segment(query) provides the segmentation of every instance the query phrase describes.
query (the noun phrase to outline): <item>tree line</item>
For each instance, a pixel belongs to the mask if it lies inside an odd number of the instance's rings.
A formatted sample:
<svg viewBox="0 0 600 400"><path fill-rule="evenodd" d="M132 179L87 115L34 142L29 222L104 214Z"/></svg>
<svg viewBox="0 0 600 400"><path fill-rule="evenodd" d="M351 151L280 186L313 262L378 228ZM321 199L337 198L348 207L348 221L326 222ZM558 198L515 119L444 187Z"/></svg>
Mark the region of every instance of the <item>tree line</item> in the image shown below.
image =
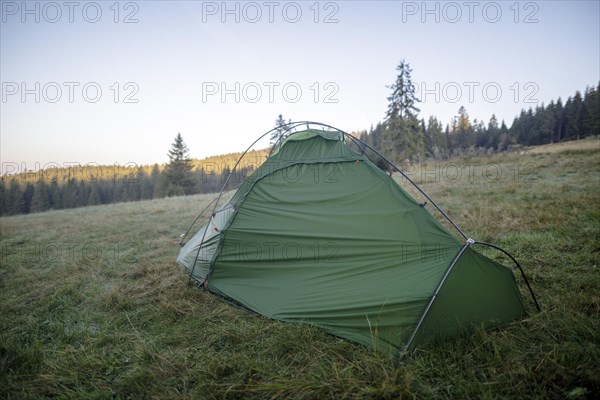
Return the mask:
<svg viewBox="0 0 600 400"><path fill-rule="evenodd" d="M520 145L538 145L582 138L600 133L600 85L586 88L584 92L577 91L564 102L559 98L555 101L522 111L513 121L510 128L493 114L487 122L471 118L462 105L450 122L445 125L433 115L426 120L419 117L418 100L412 80L412 68L403 59L397 67L397 78L389 88L391 92L384 120L369 129L354 134L395 162L419 162L432 159L439 160L468 155L482 155L505 151ZM55 168L1 177L0 182L0 215L11 215L110 203L160 198L168 196L218 192L241 154L235 153L211 157L201 160L192 160L181 135L177 134L168 155L169 163L165 165L139 166L77 166L66 168ZM244 159L246 163L238 167L228 185L229 189L240 183L267 158L269 148L250 152ZM275 123L275 129L270 139L272 145L284 131L285 120L280 113Z"/></svg>
<svg viewBox="0 0 600 400"><path fill-rule="evenodd" d="M80 166L68 168L53 168L41 171L2 177L0 181L0 215L12 215L104 204L162 198L168 196L218 192L222 186L241 153L234 153L210 157L203 160L190 160L185 162L189 167L181 174L179 161L165 165L158 165L133 167L101 166ZM245 158L246 162L242 164L230 180L228 186L237 185L266 158L266 150L251 151ZM176 182L183 175L183 185ZM169 168L172 164L177 166Z"/></svg>
<svg viewBox="0 0 600 400"><path fill-rule="evenodd" d="M395 82L390 86L391 94L388 98L388 108L384 120L368 130L357 133L365 142L396 162L418 162L430 159L438 160L467 155L482 155L505 151L520 145L538 145L569 140L575 140L600 133L600 84L595 87L587 87L583 93L577 91L563 103L560 97L555 101L522 111L513 121L510 128L493 114L486 124L483 120L471 119L465 107L461 106L450 122L445 125L433 115L426 120L419 118L418 98L415 93L410 65L402 59L397 68L398 73Z"/></svg>

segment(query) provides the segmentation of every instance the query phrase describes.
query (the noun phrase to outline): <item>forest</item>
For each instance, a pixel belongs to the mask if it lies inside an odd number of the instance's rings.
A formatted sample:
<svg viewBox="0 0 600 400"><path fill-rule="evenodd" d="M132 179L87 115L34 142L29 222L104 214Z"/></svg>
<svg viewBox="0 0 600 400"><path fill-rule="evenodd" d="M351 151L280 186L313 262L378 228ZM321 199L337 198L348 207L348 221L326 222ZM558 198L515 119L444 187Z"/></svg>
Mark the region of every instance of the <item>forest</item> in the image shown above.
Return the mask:
<svg viewBox="0 0 600 400"><path fill-rule="evenodd" d="M398 74L395 81L390 87L391 93L385 119L369 129L352 133L396 163L451 159L455 157L489 155L513 150L522 147L582 139L600 133L600 85L576 92L564 101L560 98L520 112L509 126L492 115L487 123L471 117L462 105L450 122L445 124L433 115L426 119L420 118L417 98L411 78L412 71L408 63L401 61L397 68ZM169 155L170 163L161 165L92 165L42 168L37 171L3 175L0 180L0 215L12 215L111 203L135 201L166 197L219 191L241 153L234 153L210 157L200 160L189 158L189 152L179 133ZM229 187L243 181L247 175L266 159L269 149L250 151L236 171ZM276 121L276 127L286 124L281 115Z"/></svg>

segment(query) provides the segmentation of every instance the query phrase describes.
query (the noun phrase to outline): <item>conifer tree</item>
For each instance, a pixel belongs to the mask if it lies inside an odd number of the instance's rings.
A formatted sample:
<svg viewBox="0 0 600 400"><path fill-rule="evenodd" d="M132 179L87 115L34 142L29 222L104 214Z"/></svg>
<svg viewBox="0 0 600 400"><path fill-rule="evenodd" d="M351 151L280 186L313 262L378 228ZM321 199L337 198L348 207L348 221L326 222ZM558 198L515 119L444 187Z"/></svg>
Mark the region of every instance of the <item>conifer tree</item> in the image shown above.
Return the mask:
<svg viewBox="0 0 600 400"><path fill-rule="evenodd" d="M425 132L426 152L426 156L436 159L443 159L448 157L448 151L447 140L443 131L443 127L440 121L433 116L430 116Z"/></svg>
<svg viewBox="0 0 600 400"><path fill-rule="evenodd" d="M63 209L62 197L62 193L60 187L59 189L58 181L57 177L53 177L48 190L49 191L50 205L51 209Z"/></svg>
<svg viewBox="0 0 600 400"><path fill-rule="evenodd" d="M461 106L458 111L458 115L456 117L455 132L453 132L456 136L456 141L457 147L462 149L466 149L474 145L475 143L474 129L472 125L467 112L464 106Z"/></svg>
<svg viewBox="0 0 600 400"><path fill-rule="evenodd" d="M102 203L101 190L100 186L100 182L94 182L91 184L91 188L87 202L88 205L98 205Z"/></svg>
<svg viewBox="0 0 600 400"><path fill-rule="evenodd" d="M487 132L486 136L487 136L485 147L496 150L500 139L500 128L495 114L492 115L488 123Z"/></svg>
<svg viewBox="0 0 600 400"><path fill-rule="evenodd" d="M33 197L34 189L34 185L31 183L27 183L23 192L23 209L22 213L26 214L30 212L31 206L31 201Z"/></svg>
<svg viewBox="0 0 600 400"><path fill-rule="evenodd" d="M568 134L570 139L580 139L581 133L582 123L585 117L585 110L583 106L583 102L582 97L580 91L576 91L575 96L573 97L570 109L567 112L569 113L569 117Z"/></svg>
<svg viewBox="0 0 600 400"><path fill-rule="evenodd" d="M583 115L581 123L581 130L582 136L587 136L597 134L600 132L600 99L598 96L598 91L592 87L586 87L583 100Z"/></svg>
<svg viewBox="0 0 600 400"><path fill-rule="evenodd" d="M35 186L31 202L31 212L40 212L48 210L50 207L50 199L48 190L48 186L43 179L39 179Z"/></svg>
<svg viewBox="0 0 600 400"><path fill-rule="evenodd" d="M8 202L8 192L6 186L4 182L4 179L0 179L0 215L4 215L7 213L8 209L7 200Z"/></svg>
<svg viewBox="0 0 600 400"><path fill-rule="evenodd" d="M283 119L282 114L279 114L275 122L275 129L271 134L270 141L270 145L274 145L278 141L280 137L284 135L286 130L284 127L286 124L291 122L291 118L287 123L284 118Z"/></svg>
<svg viewBox="0 0 600 400"><path fill-rule="evenodd" d="M555 128L555 134L558 142L562 141L564 129L564 109L561 98L559 97L556 103L556 118L557 120ZM551 143L553 143L553 140L551 140Z"/></svg>
<svg viewBox="0 0 600 400"><path fill-rule="evenodd" d="M160 186L162 175L158 164L155 163L152 167L152 169L150 175L150 180L152 184L153 191L152 192L151 198L158 198L162 197L161 188Z"/></svg>
<svg viewBox="0 0 600 400"><path fill-rule="evenodd" d="M25 205L23 193L21 186L16 179L12 179L8 187L8 192L7 199L8 197L7 206L7 214L11 215L23 213L25 212Z"/></svg>
<svg viewBox="0 0 600 400"><path fill-rule="evenodd" d="M174 196L192 194L196 191L196 184L192 170L192 162L188 155L189 150L185 144L180 133L178 133L172 146L168 153L169 161L164 172L164 194L167 196Z"/></svg>
<svg viewBox="0 0 600 400"><path fill-rule="evenodd" d="M420 101L416 96L415 88L411 78L412 70L409 64L402 59L400 63L397 67L398 74L394 83L389 88L392 92L388 99L388 108L384 122L385 128L382 137L382 150L397 160L402 161L407 159L411 161L417 161L423 159L425 154L424 136L423 127L418 118L419 108L415 105Z"/></svg>

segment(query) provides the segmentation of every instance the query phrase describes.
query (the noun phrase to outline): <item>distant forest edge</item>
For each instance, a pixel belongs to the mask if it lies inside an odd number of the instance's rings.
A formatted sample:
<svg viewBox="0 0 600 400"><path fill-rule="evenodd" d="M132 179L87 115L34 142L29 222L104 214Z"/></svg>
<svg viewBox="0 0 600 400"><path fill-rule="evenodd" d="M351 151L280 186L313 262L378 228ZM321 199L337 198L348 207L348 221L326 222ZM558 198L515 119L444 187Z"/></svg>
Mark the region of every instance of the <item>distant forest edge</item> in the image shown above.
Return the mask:
<svg viewBox="0 0 600 400"><path fill-rule="evenodd" d="M508 129L504 121L499 122L493 114L487 124L476 119L471 120L465 108L461 106L451 123L444 125L436 118L431 116L427 121L417 118L419 109L414 106L418 99L410 99L410 93L402 92L405 83L400 79L407 76L410 84L410 67L401 63L397 83L391 87L393 91L386 119L367 131L352 133L396 162L421 162L429 160L445 160L456 157L485 155L513 150L522 146L532 146L580 139L600 134L600 84L596 87L587 87L583 93L578 91L563 104L561 99L520 112ZM128 165L89 165L64 168L46 168L36 172L28 172L2 176L0 182L0 215L24 214L49 210L159 198L169 195L165 166L159 164L139 166L132 163ZM193 191L188 194L219 192L225 179L242 153L231 153L199 160L191 160L195 183ZM240 168L233 177L234 181L241 181L267 158L269 149L249 151ZM404 102L402 95L409 98L408 103ZM393 97L400 92L398 99Z"/></svg>
<svg viewBox="0 0 600 400"><path fill-rule="evenodd" d="M55 209L62 209L121 202L145 200L166 197L168 193L168 183L165 178L165 164L144 165L138 166L134 162L122 165L77 165L60 168L47 168L29 172L2 176L0 183L0 215L24 214ZM238 152L208 157L201 160L191 160L195 180L197 184L192 194L218 192L242 153ZM233 184L242 179L259 166L268 157L269 149L249 150L233 177Z"/></svg>

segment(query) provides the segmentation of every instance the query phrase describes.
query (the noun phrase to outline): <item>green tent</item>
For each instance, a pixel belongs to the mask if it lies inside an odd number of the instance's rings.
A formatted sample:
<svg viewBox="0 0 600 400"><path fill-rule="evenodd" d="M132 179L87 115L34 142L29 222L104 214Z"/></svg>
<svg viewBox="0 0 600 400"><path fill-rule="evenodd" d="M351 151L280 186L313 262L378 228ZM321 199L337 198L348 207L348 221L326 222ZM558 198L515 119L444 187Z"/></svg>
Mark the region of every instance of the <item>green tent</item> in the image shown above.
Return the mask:
<svg viewBox="0 0 600 400"><path fill-rule="evenodd" d="M472 325L492 327L523 317L525 310L512 270L480 254L473 249L475 241L454 236L429 213L425 205L418 202L403 190L394 179L366 156L366 144L343 131L321 128L290 132L263 164L250 175L226 203L214 209L207 223L180 250L178 261L190 272L190 277L210 290L267 317L279 320L312 324L330 333L396 356L427 339L438 340L453 336Z"/></svg>

